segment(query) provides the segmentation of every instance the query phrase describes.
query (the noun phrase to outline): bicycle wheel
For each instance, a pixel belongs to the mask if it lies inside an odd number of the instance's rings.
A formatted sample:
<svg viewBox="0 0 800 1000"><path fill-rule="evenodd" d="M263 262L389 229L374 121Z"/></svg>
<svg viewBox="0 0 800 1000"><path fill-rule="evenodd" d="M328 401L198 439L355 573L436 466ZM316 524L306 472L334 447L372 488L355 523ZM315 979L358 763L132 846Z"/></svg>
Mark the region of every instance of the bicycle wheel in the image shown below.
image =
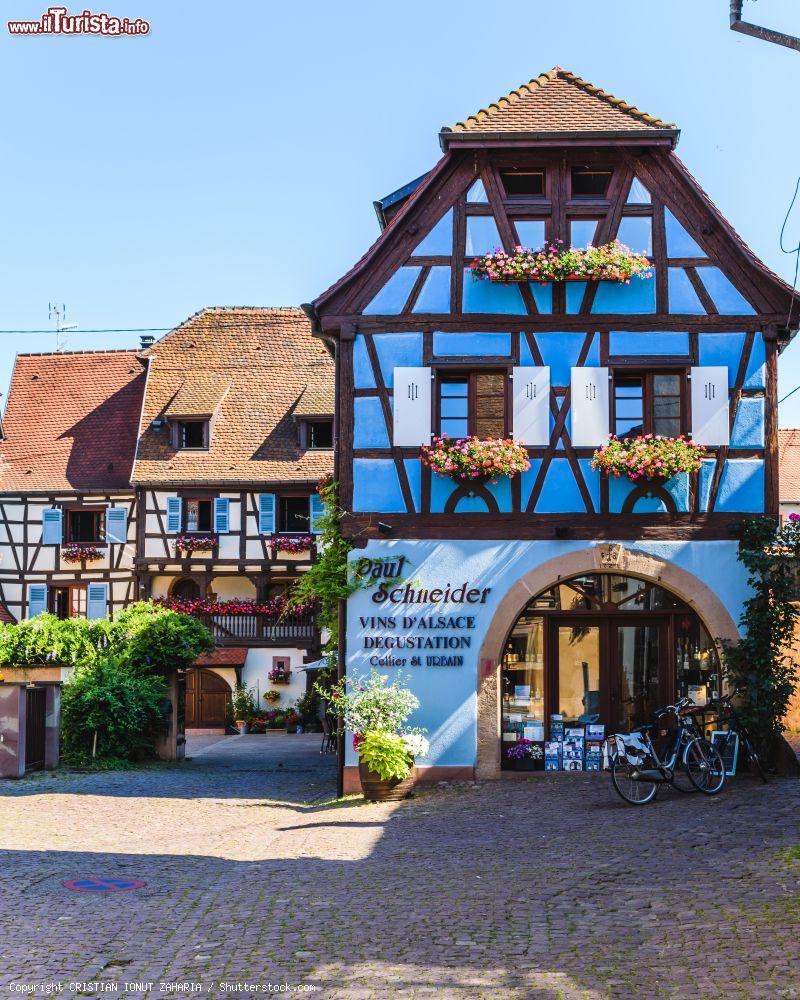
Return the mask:
<svg viewBox="0 0 800 1000"><path fill-rule="evenodd" d="M684 756L684 763L690 779L697 789L705 794L711 795L717 793L722 789L726 777L724 764L719 753L708 741L697 738L687 746Z"/></svg>
<svg viewBox="0 0 800 1000"><path fill-rule="evenodd" d="M742 744L747 751L749 762L760 777L763 783L767 784L767 777L760 761L759 756L753 746L748 735L740 730L740 736Z"/></svg>
<svg viewBox="0 0 800 1000"><path fill-rule="evenodd" d="M653 782L643 781L634 779L631 775L635 768L622 758L615 756L611 762L611 774L613 786L620 796L628 803L632 805L645 805L654 799L658 790L658 785Z"/></svg>

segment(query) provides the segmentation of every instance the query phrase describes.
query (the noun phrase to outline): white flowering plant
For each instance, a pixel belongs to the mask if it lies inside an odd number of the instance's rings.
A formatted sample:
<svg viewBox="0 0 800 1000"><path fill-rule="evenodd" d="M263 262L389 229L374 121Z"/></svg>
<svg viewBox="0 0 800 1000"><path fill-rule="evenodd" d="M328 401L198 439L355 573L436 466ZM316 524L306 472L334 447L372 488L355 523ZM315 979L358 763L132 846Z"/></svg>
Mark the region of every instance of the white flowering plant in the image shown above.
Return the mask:
<svg viewBox="0 0 800 1000"><path fill-rule="evenodd" d="M404 676L399 674L391 683L387 677L374 669L370 675L350 675L329 688L316 684L315 688L321 697L327 700L331 711L339 720L342 728L359 735L375 730L394 733L404 730L406 721L419 706L419 701L407 685Z"/></svg>
<svg viewBox="0 0 800 1000"><path fill-rule="evenodd" d="M404 732L400 734L407 748L410 755L415 759L427 756L430 748L429 742L422 732L416 731Z"/></svg>

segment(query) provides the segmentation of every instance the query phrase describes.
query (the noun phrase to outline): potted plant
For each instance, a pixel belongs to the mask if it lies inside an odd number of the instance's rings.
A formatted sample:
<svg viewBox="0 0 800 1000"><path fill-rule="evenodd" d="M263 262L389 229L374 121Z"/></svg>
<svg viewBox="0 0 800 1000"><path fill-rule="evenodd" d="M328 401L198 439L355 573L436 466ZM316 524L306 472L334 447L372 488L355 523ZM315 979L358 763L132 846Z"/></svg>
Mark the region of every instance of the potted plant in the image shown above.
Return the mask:
<svg viewBox="0 0 800 1000"><path fill-rule="evenodd" d="M365 797L372 801L386 801L402 798L409 794L416 780L415 759L427 753L428 747L423 730L408 728L406 723L412 712L419 707L419 701L400 674L390 683L388 678L374 669L369 676L352 675L325 689L315 684L319 694L327 699L331 711L337 717L342 728L353 733L353 746L359 756L359 775Z"/></svg>
<svg viewBox="0 0 800 1000"><path fill-rule="evenodd" d="M589 281L608 281L628 284L633 276L646 277L652 273L652 264L646 256L636 254L617 240L599 247L590 245L585 248L566 247L562 240L554 240L535 250L518 245L510 254L500 248L472 260L471 268L473 279L499 283Z"/></svg>
<svg viewBox="0 0 800 1000"><path fill-rule="evenodd" d="M287 733L297 733L301 722L301 715L293 708L289 708L285 714L285 723Z"/></svg>
<svg viewBox="0 0 800 1000"><path fill-rule="evenodd" d="M280 556L286 558L303 557L314 549L315 539L312 534L296 535L281 535L277 534L272 536L271 541L274 556Z"/></svg>
<svg viewBox="0 0 800 1000"><path fill-rule="evenodd" d="M175 546L176 554L182 554L185 556L190 556L195 552L209 552L214 549L216 542L214 536L206 535L198 535L190 533L177 535L175 539Z"/></svg>
<svg viewBox="0 0 800 1000"><path fill-rule="evenodd" d="M104 555L104 549L93 544L69 543L61 547L60 557L63 562L70 563L75 563L96 561L102 559Z"/></svg>
<svg viewBox="0 0 800 1000"><path fill-rule="evenodd" d="M420 460L435 472L460 482L497 480L502 477L509 478L530 468L527 450L525 446L510 439L480 439L476 437L450 439L446 436L435 436L431 445L422 445Z"/></svg>
<svg viewBox="0 0 800 1000"><path fill-rule="evenodd" d="M544 769L544 749L541 743L522 738L508 748L506 752L507 759L514 762L516 771L539 771Z"/></svg>
<svg viewBox="0 0 800 1000"><path fill-rule="evenodd" d="M273 690L266 690L262 696L269 705L274 706L280 699L280 692Z"/></svg>
<svg viewBox="0 0 800 1000"><path fill-rule="evenodd" d="M683 437L675 438L664 437L648 434L622 439L612 436L609 441L595 452L591 462L592 468L616 477L625 475L635 483L641 481L651 485L662 485L675 475L695 472L701 469L705 448Z"/></svg>
<svg viewBox="0 0 800 1000"><path fill-rule="evenodd" d="M287 685L290 683L291 675L291 670L282 666L277 666L270 671L267 678L273 683Z"/></svg>
<svg viewBox="0 0 800 1000"><path fill-rule="evenodd" d="M248 734L250 721L255 714L255 703L252 691L243 686L237 684L231 699L231 711L235 725L240 735Z"/></svg>

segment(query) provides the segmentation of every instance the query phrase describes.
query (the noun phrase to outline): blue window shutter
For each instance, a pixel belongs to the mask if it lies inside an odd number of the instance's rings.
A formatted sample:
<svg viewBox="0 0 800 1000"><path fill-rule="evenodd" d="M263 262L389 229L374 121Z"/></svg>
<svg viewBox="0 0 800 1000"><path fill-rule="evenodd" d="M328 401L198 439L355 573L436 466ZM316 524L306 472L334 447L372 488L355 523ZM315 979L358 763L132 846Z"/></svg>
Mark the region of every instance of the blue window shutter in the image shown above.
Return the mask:
<svg viewBox="0 0 800 1000"><path fill-rule="evenodd" d="M175 496L171 496L167 498L167 508L166 531L172 533L177 533L181 531L182 509L182 498Z"/></svg>
<svg viewBox="0 0 800 1000"><path fill-rule="evenodd" d="M43 509L42 516L42 544L49 545L60 545L62 542L62 524L63 514L61 509L53 508Z"/></svg>
<svg viewBox="0 0 800 1000"><path fill-rule="evenodd" d="M263 534L274 534L276 530L276 496L273 494L259 494L259 531Z"/></svg>
<svg viewBox="0 0 800 1000"><path fill-rule="evenodd" d="M90 583L87 587L87 619L96 619L108 617L107 616L108 585L104 583Z"/></svg>
<svg viewBox="0 0 800 1000"><path fill-rule="evenodd" d="M229 498L214 498L214 531L219 534L229 532Z"/></svg>
<svg viewBox="0 0 800 1000"><path fill-rule="evenodd" d="M316 492L310 496L310 530L312 534L318 534L322 531L318 521L324 516L325 511L325 507L321 497Z"/></svg>
<svg viewBox="0 0 800 1000"><path fill-rule="evenodd" d="M107 506L106 511L105 532L106 542L124 544L127 542L127 510L123 507L117 507Z"/></svg>
<svg viewBox="0 0 800 1000"><path fill-rule="evenodd" d="M39 614L47 611L48 597L48 587L44 584L30 584L28 587L28 618L32 618Z"/></svg>

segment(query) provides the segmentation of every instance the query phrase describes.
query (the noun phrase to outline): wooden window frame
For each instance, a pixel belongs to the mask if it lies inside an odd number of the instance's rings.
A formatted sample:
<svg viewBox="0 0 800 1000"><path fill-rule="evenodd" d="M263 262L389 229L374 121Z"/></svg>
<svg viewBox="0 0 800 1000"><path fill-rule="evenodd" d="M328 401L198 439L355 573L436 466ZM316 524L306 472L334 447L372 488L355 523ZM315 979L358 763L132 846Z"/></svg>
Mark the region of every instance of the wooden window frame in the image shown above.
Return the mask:
<svg viewBox="0 0 800 1000"><path fill-rule="evenodd" d="M503 375L504 402L503 437L508 438L511 433L511 418L510 414L511 396L509 389L510 368L487 367L435 369L434 426L436 435L441 435L441 384L449 382L468 381L467 399L468 411L468 436L476 435L477 413L476 376L483 374Z"/></svg>
<svg viewBox="0 0 800 1000"><path fill-rule="evenodd" d="M88 614L88 584L84 583L71 582L59 582L50 585L48 588L48 598L47 602L48 610L51 614L55 614L55 599L57 592L65 590L69 592L69 605L70 605L68 618L77 618L81 617L86 618ZM84 593L84 615L75 614L75 602L74 593L81 591Z"/></svg>
<svg viewBox="0 0 800 1000"><path fill-rule="evenodd" d="M286 491L281 493L276 494L276 534L289 536L310 534L310 494L300 492ZM290 499L305 499L308 511L308 527L302 531L287 530L283 523L283 501Z"/></svg>
<svg viewBox="0 0 800 1000"><path fill-rule="evenodd" d="M539 204L550 199L551 172L545 164L540 165L525 165L518 168L510 166L498 166L496 175L503 197L504 202L514 205L525 203ZM518 195L509 194L505 184L504 174L510 173L527 174L541 174L543 178L543 189L542 194Z"/></svg>
<svg viewBox="0 0 800 1000"><path fill-rule="evenodd" d="M612 433L617 434L616 392L616 383L619 378L641 378L643 382L643 434L652 434L654 423L653 403L654 399L653 380L658 375L676 375L680 378L679 393L679 435L686 435L690 432L688 407L689 393L688 369L680 366L671 365L661 368L648 368L617 366L612 369L612 382L610 396Z"/></svg>
<svg viewBox="0 0 800 1000"><path fill-rule="evenodd" d="M583 163L572 163L568 165L567 174L568 200L580 203L589 203L594 202L605 203L609 201L609 192L613 182L615 170L620 168L608 163L589 164ZM608 173L609 178L604 194L576 194L574 188L574 176L577 171L583 171L587 173Z"/></svg>
<svg viewBox="0 0 800 1000"><path fill-rule="evenodd" d="M214 501L218 495L210 495L190 494L188 495L182 495L182 508L181 515L182 533L207 536L215 534L214 529ZM199 528L192 530L188 528L188 510L190 502L208 502L210 505L210 526L207 530Z"/></svg>
<svg viewBox="0 0 800 1000"><path fill-rule="evenodd" d="M318 417L306 417L301 420L299 426L299 445L302 450L325 451L330 451L333 449L334 427L334 417L320 416ZM331 444L327 446L316 446L311 443L311 425L325 423L330 424L331 432Z"/></svg>
<svg viewBox="0 0 800 1000"><path fill-rule="evenodd" d="M208 451L210 443L210 420L207 418L184 418L172 420L170 424L171 430L171 441L172 447L176 450L184 452L199 452ZM182 433L182 427L186 424L201 424L203 428L203 444L200 446L185 446L181 443Z"/></svg>
<svg viewBox="0 0 800 1000"><path fill-rule="evenodd" d="M62 544L87 544L105 545L105 506L90 504L68 504L62 506L63 528L63 539ZM71 542L71 516L76 513L92 513L96 519L96 525L95 538L88 540L83 540L79 542Z"/></svg>

